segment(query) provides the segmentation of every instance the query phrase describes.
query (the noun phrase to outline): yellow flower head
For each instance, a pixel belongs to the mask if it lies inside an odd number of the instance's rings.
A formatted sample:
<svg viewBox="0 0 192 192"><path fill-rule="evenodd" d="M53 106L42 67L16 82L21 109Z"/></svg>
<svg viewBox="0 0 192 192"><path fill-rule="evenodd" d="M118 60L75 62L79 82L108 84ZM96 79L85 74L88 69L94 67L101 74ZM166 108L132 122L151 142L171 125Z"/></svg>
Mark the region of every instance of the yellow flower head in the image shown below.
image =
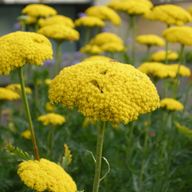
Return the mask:
<svg viewBox="0 0 192 192"><path fill-rule="evenodd" d="M97 61L95 60L100 61L109 61L114 60L112 58L104 56L98 55L96 56L91 56L89 57L84 59L83 61Z"/></svg>
<svg viewBox="0 0 192 192"><path fill-rule="evenodd" d="M50 85L51 81L52 80L48 78L47 79L46 78L44 82L46 85Z"/></svg>
<svg viewBox="0 0 192 192"><path fill-rule="evenodd" d="M77 188L75 183L71 177L62 167L55 163L48 160L42 158L39 161L35 160L31 160L25 161L19 164L19 166L17 172L19 176L26 186L38 192L48 191L53 192L77 192Z"/></svg>
<svg viewBox="0 0 192 192"><path fill-rule="evenodd" d="M179 43L184 45L188 45L191 46L192 44L192 27L186 26L180 26L176 27L172 27L165 30L164 29L163 35L166 40L173 43Z"/></svg>
<svg viewBox="0 0 192 192"><path fill-rule="evenodd" d="M192 139L192 129L180 124L181 123L176 122L176 127L178 131L179 132L183 135L189 138L190 139Z"/></svg>
<svg viewBox="0 0 192 192"><path fill-rule="evenodd" d="M173 111L180 111L184 109L184 107L182 103L172 98L165 98L160 101L161 108L165 108L166 110Z"/></svg>
<svg viewBox="0 0 192 192"><path fill-rule="evenodd" d="M125 50L125 47L123 42L122 39L115 34L107 32L103 32L96 35L88 44L83 47L80 51L84 53L99 54L103 52L121 52ZM92 51L93 49L94 51L94 52Z"/></svg>
<svg viewBox="0 0 192 192"><path fill-rule="evenodd" d="M45 26L58 24L60 25L64 25L68 27L74 28L74 23L72 19L68 17L61 15L56 15L48 18L42 19L40 19L38 23L41 26L39 27L43 27Z"/></svg>
<svg viewBox="0 0 192 192"><path fill-rule="evenodd" d="M150 10L153 6L153 5L150 0L113 0L107 5L110 7L118 11L122 11L130 15L140 15L145 14L150 11Z"/></svg>
<svg viewBox="0 0 192 192"><path fill-rule="evenodd" d="M165 45L165 41L163 40L164 39L156 35L150 34L148 35L141 35L137 36L136 41L141 44L143 44L147 46L163 46Z"/></svg>
<svg viewBox="0 0 192 192"><path fill-rule="evenodd" d="M78 26L94 27L104 27L105 25L105 23L99 18L91 16L85 16L81 17L79 19L75 20L75 26L79 27Z"/></svg>
<svg viewBox="0 0 192 192"><path fill-rule="evenodd" d="M66 40L71 41L75 41L79 39L79 35L78 31L77 31L74 29L70 27L68 27L62 24L63 25L59 24L53 24L55 25L51 25L45 26L38 30L38 33L42 34L49 38L59 41L63 41Z"/></svg>
<svg viewBox="0 0 192 192"><path fill-rule="evenodd" d="M47 38L42 35L36 33L28 32L14 32L7 35L0 37L0 62L1 60L0 67L0 75L3 74L8 74L13 70L17 68L21 67L26 64L30 64L41 65L43 64L45 60L52 59L52 55L53 53L51 44Z"/></svg>
<svg viewBox="0 0 192 192"><path fill-rule="evenodd" d="M181 7L175 5L169 4L164 4L166 5L161 5L154 7L152 11L147 13L145 16L145 17L149 19L154 20L160 21L166 23L168 25L182 25L184 24L192 21L192 17L191 16L186 10Z"/></svg>
<svg viewBox="0 0 192 192"><path fill-rule="evenodd" d="M156 109L159 104L159 97L155 87L147 76L136 69L133 66L113 61L99 61L85 61L70 67L65 68L52 80L49 91L49 97L52 102L61 103L65 106L71 108L76 108L87 117L94 120L109 121L115 123L121 123L119 122L127 123L130 121L135 120L141 114L149 112Z"/></svg>
<svg viewBox="0 0 192 192"><path fill-rule="evenodd" d="M66 120L65 119L63 116L55 113L47 113L49 114L42 115L38 117L38 121L39 121L44 125L51 125L49 124L54 125L63 125L61 124L65 123Z"/></svg>
<svg viewBox="0 0 192 192"><path fill-rule="evenodd" d="M166 56L166 52L163 50L156 52L152 54L150 60L157 62L160 62L165 61ZM177 60L179 56L178 57L178 53L170 50L168 52L167 58L169 61L173 61Z"/></svg>
<svg viewBox="0 0 192 192"><path fill-rule="evenodd" d="M181 76L186 77L190 76L191 73L189 68L185 67L184 65L180 65L180 68L178 64L174 64L168 65L162 63L154 62L147 62L145 63L144 63L138 67L139 70L148 75L151 76L159 78L174 78L178 75L177 74Z"/></svg>
<svg viewBox="0 0 192 192"><path fill-rule="evenodd" d="M55 111L55 106L49 102L47 102L45 106L45 108L47 112L51 112Z"/></svg>
<svg viewBox="0 0 192 192"><path fill-rule="evenodd" d="M0 87L0 100L16 100L20 99L20 95L17 93L13 91L6 88L4 88Z"/></svg>
<svg viewBox="0 0 192 192"><path fill-rule="evenodd" d="M19 84L11 84L5 87L10 90L11 90L20 94L21 92L21 85ZM31 94L32 92L32 91L29 87L25 87L25 90L26 94Z"/></svg>
<svg viewBox="0 0 192 192"><path fill-rule="evenodd" d="M22 10L22 14L28 15L34 17L47 17L52 16L57 14L57 11L53 8L49 6L42 4L30 4L28 5Z"/></svg>
<svg viewBox="0 0 192 192"><path fill-rule="evenodd" d="M31 131L27 129L28 130L23 131L21 134L22 137L26 139L31 139Z"/></svg>
<svg viewBox="0 0 192 192"><path fill-rule="evenodd" d="M107 20L111 21L114 25L120 25L121 23L121 19L117 13L112 9L106 6L102 5L103 6L99 5L101 6L93 6L87 9L85 12L87 15L97 17L103 20Z"/></svg>

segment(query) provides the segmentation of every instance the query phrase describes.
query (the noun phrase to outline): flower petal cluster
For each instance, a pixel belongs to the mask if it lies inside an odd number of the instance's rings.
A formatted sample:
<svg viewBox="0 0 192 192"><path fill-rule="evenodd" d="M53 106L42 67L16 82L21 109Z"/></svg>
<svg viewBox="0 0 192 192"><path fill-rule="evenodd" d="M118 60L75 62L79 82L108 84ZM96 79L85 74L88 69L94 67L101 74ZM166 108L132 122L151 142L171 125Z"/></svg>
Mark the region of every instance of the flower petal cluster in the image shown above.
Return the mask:
<svg viewBox="0 0 192 192"><path fill-rule="evenodd" d="M165 61L166 57L166 52L163 50L159 51L158 51L152 54L150 58L151 61L160 62L161 62ZM174 61L178 59L179 57L178 53L174 51L168 50L167 59L170 61Z"/></svg>
<svg viewBox="0 0 192 192"><path fill-rule="evenodd" d="M62 24L53 24L55 25L51 25L45 26L43 27L38 30L38 33L42 34L47 37L58 41L62 41L66 40L71 41L77 41L79 39L79 35L78 31L77 31L74 29L70 27L68 27Z"/></svg>
<svg viewBox="0 0 192 192"><path fill-rule="evenodd" d="M184 24L192 21L192 17L191 16L186 10L179 6L170 4L166 4L164 5L160 5L153 8L152 11L148 12L145 16L147 19L160 21L165 23L168 25L184 25Z"/></svg>
<svg viewBox="0 0 192 192"><path fill-rule="evenodd" d="M9 84L9 85L5 87L10 90L11 90L20 94L21 92L21 85L19 84ZM32 92L31 88L27 87L25 87L25 90L26 94L31 94Z"/></svg>
<svg viewBox="0 0 192 192"><path fill-rule="evenodd" d="M93 6L88 8L85 12L87 15L96 17L101 19L102 20L107 20L111 21L114 25L120 25L121 23L121 19L119 15L112 9L106 6L102 5L97 5L99 6Z"/></svg>
<svg viewBox="0 0 192 192"><path fill-rule="evenodd" d="M141 44L148 46L164 46L165 44L165 43L164 39L157 35L151 34L147 34L149 35L141 35L137 36L136 41Z"/></svg>
<svg viewBox="0 0 192 192"><path fill-rule="evenodd" d="M122 39L115 34L108 32L104 32L96 35L88 44L83 47L82 47L80 51L84 53L97 54L99 54L103 52L121 52L125 50L125 47L123 42Z"/></svg>
<svg viewBox="0 0 192 192"><path fill-rule="evenodd" d="M184 108L183 104L180 102L172 98L165 98L160 101L161 108L165 108L166 110L173 111L182 111Z"/></svg>
<svg viewBox="0 0 192 192"><path fill-rule="evenodd" d="M41 158L39 161L35 160L31 160L25 161L19 164L17 172L19 176L26 186L38 192L42 192L46 191L53 192L76 192L77 188L75 183L71 177L62 167L57 164L46 159Z"/></svg>
<svg viewBox="0 0 192 192"><path fill-rule="evenodd" d="M179 43L184 45L188 45L191 46L192 44L192 27L186 26L177 26L175 27L171 27L165 30L164 29L163 35L166 40L173 43Z"/></svg>
<svg viewBox="0 0 192 192"><path fill-rule="evenodd" d="M162 63L154 62L148 62L141 64L138 68L139 70L148 75L151 76L159 78L175 78L177 75L185 77L189 77L191 73L190 69L183 65L175 64L167 65Z"/></svg>
<svg viewBox="0 0 192 192"><path fill-rule="evenodd" d="M65 123L66 120L65 120L64 116L60 115L61 114L51 113L47 113L49 114L42 115L38 117L38 121L39 121L44 125L51 125L49 124L54 125L63 125L61 124Z"/></svg>
<svg viewBox="0 0 192 192"><path fill-rule="evenodd" d="M85 16L81 17L76 20L75 21L75 26L79 27L78 26L94 27L104 27L105 25L105 23L99 18L91 16Z"/></svg>
<svg viewBox="0 0 192 192"><path fill-rule="evenodd" d="M10 101L15 100L16 100L20 99L20 95L17 93L13 91L6 88L0 87L0 100L12 100Z"/></svg>
<svg viewBox="0 0 192 192"><path fill-rule="evenodd" d="M85 61L80 63L63 69L51 82L49 90L49 97L52 102L61 103L65 106L71 108L77 108L79 112L83 113L84 116L94 120L109 121L115 123L127 123L138 118L139 115L155 110L159 105L159 97L155 87L147 76L132 66L114 61L97 60L95 61Z"/></svg>
<svg viewBox="0 0 192 192"><path fill-rule="evenodd" d="M53 53L51 44L49 40L44 36L43 35L31 32L22 32L18 31L20 32L14 32L0 37L0 74L8 74L13 70L17 68L21 67L26 64L44 65L43 64L45 60L52 59L52 57Z"/></svg>
<svg viewBox="0 0 192 192"><path fill-rule="evenodd" d="M74 28L75 25L74 24L73 20L71 18L61 15L57 15L43 19L40 19L38 23L40 27L44 27L45 26L58 24L60 25L64 25L68 27Z"/></svg>
<svg viewBox="0 0 192 192"><path fill-rule="evenodd" d="M57 11L53 8L49 6L42 4L31 4L27 5L22 11L22 14L28 15L34 17L38 18L41 17L47 17L52 16L57 14Z"/></svg>

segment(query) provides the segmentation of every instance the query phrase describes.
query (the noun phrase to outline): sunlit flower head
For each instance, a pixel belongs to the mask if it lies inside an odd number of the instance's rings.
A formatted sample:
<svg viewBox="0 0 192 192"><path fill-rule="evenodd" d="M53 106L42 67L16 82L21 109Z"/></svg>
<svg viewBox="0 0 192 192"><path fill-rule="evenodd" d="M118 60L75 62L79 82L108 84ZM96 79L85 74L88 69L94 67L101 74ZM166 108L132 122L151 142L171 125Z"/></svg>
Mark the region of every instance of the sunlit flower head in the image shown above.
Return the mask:
<svg viewBox="0 0 192 192"><path fill-rule="evenodd" d="M166 57L166 52L163 50L159 51L158 51L152 54L150 58L151 61L160 62L161 62L165 61ZM167 59L170 61L174 61L178 59L179 57L178 53L174 51L168 50Z"/></svg>
<svg viewBox="0 0 192 192"><path fill-rule="evenodd" d="M51 113L47 113L49 114L42 115L38 117L38 122L39 120L42 124L46 126L47 125L63 125L61 124L65 123L66 120L65 120L64 116L60 115L61 114Z"/></svg>
<svg viewBox="0 0 192 192"><path fill-rule="evenodd" d="M13 101L11 100L16 100L20 99L20 95L16 92L13 91L6 88L0 87L0 101L3 100L8 100Z"/></svg>
<svg viewBox="0 0 192 192"><path fill-rule="evenodd" d="M161 108L163 108L170 111L182 111L184 108L183 104L180 102L172 98L165 98L160 101Z"/></svg>
<svg viewBox="0 0 192 192"><path fill-rule="evenodd" d="M20 94L21 94L21 85L19 84L9 84L9 85L5 87L10 90L11 90ZM25 90L26 94L31 94L32 92L31 88L27 87L25 87Z"/></svg>
<svg viewBox="0 0 192 192"><path fill-rule="evenodd" d="M148 46L164 46L165 44L165 43L164 39L157 35L149 34L147 35L141 35L137 36L136 41L141 44Z"/></svg>
<svg viewBox="0 0 192 192"><path fill-rule="evenodd" d="M87 15L92 16L99 18L103 20L107 20L112 22L115 25L119 25L121 23L121 19L119 15L112 9L108 7L103 5L98 5L100 6L96 5L98 6L93 6L88 8L85 12Z"/></svg>
<svg viewBox="0 0 192 192"><path fill-rule="evenodd" d="M91 16L83 16L85 17L81 17L76 20L75 21L75 26L80 27L78 26L93 27L104 27L105 25L105 23L99 18Z"/></svg>
<svg viewBox="0 0 192 192"><path fill-rule="evenodd" d="M27 140L31 139L31 131L28 129L27 129L21 133L21 136L25 139L29 139Z"/></svg>
<svg viewBox="0 0 192 192"><path fill-rule="evenodd" d="M148 13L153 6L153 5L150 0L113 0L107 5L110 7L118 11L122 11L130 15L140 15Z"/></svg>
<svg viewBox="0 0 192 192"><path fill-rule="evenodd" d="M17 68L21 67L26 64L43 65L44 61L50 59L52 59L52 55L53 53L51 44L49 40L44 36L43 35L31 32L14 32L0 37L0 59L1 63L0 64L0 74L8 74L13 70Z"/></svg>
<svg viewBox="0 0 192 192"><path fill-rule="evenodd" d="M74 29L70 27L65 26L60 24L53 24L55 25L51 25L45 26L39 29L38 32L39 33L46 36L46 37L59 41L65 41L63 40L72 41L77 41L79 39L79 35L78 31L77 31Z"/></svg>
<svg viewBox="0 0 192 192"><path fill-rule="evenodd" d="M154 77L162 79L165 78L175 78L177 75L185 77L189 77L191 73L190 69L183 65L174 64L168 65L162 63L154 62L148 62L141 64L138 68L139 70L148 75Z"/></svg>
<svg viewBox="0 0 192 192"><path fill-rule="evenodd" d="M147 76L136 69L133 66L113 61L85 61L78 64L65 68L52 80L49 91L49 97L52 102L61 103L65 106L71 108L76 108L87 117L94 120L109 121L115 123L127 123L138 118L139 115L155 110L159 105L159 97L155 87Z"/></svg>
<svg viewBox="0 0 192 192"><path fill-rule="evenodd" d="M38 192L48 191L53 192L77 192L77 188L75 183L71 177L62 167L55 163L48 160L41 158L43 159L37 160L31 160L25 161L19 164L17 172L19 176L26 186Z"/></svg>
<svg viewBox="0 0 192 192"><path fill-rule="evenodd" d="M74 23L72 19L68 17L61 15L57 15L43 19L40 19L38 23L40 27L44 27L45 26L58 24L60 25L64 25L68 27L74 28Z"/></svg>
<svg viewBox="0 0 192 192"><path fill-rule="evenodd" d="M30 16L39 18L40 17L47 17L52 16L57 14L57 11L53 8L49 6L42 4L31 4L27 5L22 11L22 14L28 15Z"/></svg>
<svg viewBox="0 0 192 192"><path fill-rule="evenodd" d="M168 25L184 25L184 24L192 21L192 17L191 16L186 10L179 6L170 4L163 4L165 5L160 5L153 8L151 12L149 12L144 16L149 19L154 20L160 21L166 23Z"/></svg>
<svg viewBox="0 0 192 192"><path fill-rule="evenodd" d="M172 27L165 30L164 29L163 35L166 40L173 43L179 43L184 45L188 45L191 46L192 44L192 27L186 26L180 26L176 27Z"/></svg>

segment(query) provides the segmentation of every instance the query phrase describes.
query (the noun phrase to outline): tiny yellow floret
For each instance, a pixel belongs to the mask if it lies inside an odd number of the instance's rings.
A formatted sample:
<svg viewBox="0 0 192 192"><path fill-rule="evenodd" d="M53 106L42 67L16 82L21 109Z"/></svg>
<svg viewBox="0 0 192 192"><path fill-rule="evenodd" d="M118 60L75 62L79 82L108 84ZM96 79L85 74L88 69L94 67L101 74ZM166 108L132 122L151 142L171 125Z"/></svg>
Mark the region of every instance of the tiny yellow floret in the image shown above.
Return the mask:
<svg viewBox="0 0 192 192"><path fill-rule="evenodd" d="M180 102L172 98L165 98L160 101L161 108L165 108L166 110L173 111L182 111L184 108L183 104Z"/></svg>

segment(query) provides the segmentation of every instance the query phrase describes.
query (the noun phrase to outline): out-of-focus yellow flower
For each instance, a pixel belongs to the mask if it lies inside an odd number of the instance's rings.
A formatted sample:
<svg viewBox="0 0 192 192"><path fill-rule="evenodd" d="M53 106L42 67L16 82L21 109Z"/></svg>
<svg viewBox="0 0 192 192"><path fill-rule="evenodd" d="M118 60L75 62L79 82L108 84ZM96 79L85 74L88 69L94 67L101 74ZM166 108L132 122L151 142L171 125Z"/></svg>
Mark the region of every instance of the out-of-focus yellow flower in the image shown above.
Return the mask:
<svg viewBox="0 0 192 192"><path fill-rule="evenodd" d="M68 17L61 15L57 15L43 19L40 19L38 23L40 27L44 27L45 26L58 24L60 25L64 25L68 27L74 28L74 23L72 19Z"/></svg>
<svg viewBox="0 0 192 192"><path fill-rule="evenodd" d="M65 106L71 108L76 108L87 117L94 120L109 121L115 123L121 123L119 122L127 123L136 119L140 115L155 110L159 105L159 97L155 87L147 76L136 69L133 66L113 61L99 61L85 61L75 65L65 68L52 80L49 91L49 97L52 102L61 103Z"/></svg>
<svg viewBox="0 0 192 192"><path fill-rule="evenodd" d="M21 67L26 64L43 65L44 61L52 58L53 53L51 44L49 40L44 36L40 34L29 32L14 32L0 37L0 62L1 60L0 74L8 74L13 70L17 68Z"/></svg>
<svg viewBox="0 0 192 192"><path fill-rule="evenodd" d="M159 36L151 34L147 34L149 35L141 35L137 36L136 41L141 44L143 44L147 46L163 46L165 45L165 41Z"/></svg>
<svg viewBox="0 0 192 192"><path fill-rule="evenodd" d="M192 139L192 129L180 124L181 123L176 122L176 127L178 131L178 132L187 137L190 139Z"/></svg>
<svg viewBox="0 0 192 192"><path fill-rule="evenodd" d="M5 87L10 90L11 90L20 94L21 92L21 85L19 84L11 84ZM31 94L32 92L31 88L27 87L25 87L25 90L26 94Z"/></svg>
<svg viewBox="0 0 192 192"><path fill-rule="evenodd" d="M67 165L71 164L72 160L72 156L71 151L66 143L65 145L64 143L64 155Z"/></svg>
<svg viewBox="0 0 192 192"><path fill-rule="evenodd" d="M26 139L31 139L31 131L27 129L28 130L23 131L21 134L22 137Z"/></svg>
<svg viewBox="0 0 192 192"><path fill-rule="evenodd" d="M140 15L148 13L153 6L153 5L150 0L113 0L107 5L110 7L118 11L122 11L130 15Z"/></svg>
<svg viewBox="0 0 192 192"><path fill-rule="evenodd" d="M180 26L176 27L172 27L165 30L164 29L163 35L166 40L173 43L179 43L185 45L190 45L191 47L192 43L192 27L186 26Z"/></svg>
<svg viewBox="0 0 192 192"><path fill-rule="evenodd" d="M20 99L20 95L17 93L13 91L6 88L4 88L0 87L0 100L12 100L10 101L15 100L16 100Z"/></svg>
<svg viewBox="0 0 192 192"><path fill-rule="evenodd" d="M114 60L112 58L104 56L98 55L96 56L91 56L87 58L86 58L82 61L97 61L95 60L101 61L99 60L103 61L107 61Z"/></svg>
<svg viewBox="0 0 192 192"><path fill-rule="evenodd" d="M34 17L38 18L41 17L47 17L52 16L57 14L57 11L53 8L49 6L42 4L31 4L27 5L22 11L22 14L28 15Z"/></svg>
<svg viewBox="0 0 192 192"><path fill-rule="evenodd" d="M191 16L186 10L179 6L170 4L166 4L164 5L160 5L153 8L151 12L149 12L144 16L149 19L154 20L160 21L166 23L168 25L184 25L184 24L192 21L192 17Z"/></svg>
<svg viewBox="0 0 192 192"><path fill-rule="evenodd" d="M51 81L51 79L45 79L45 83L46 85L50 85Z"/></svg>
<svg viewBox="0 0 192 192"><path fill-rule="evenodd" d="M55 106L49 102L47 102L45 106L46 111L49 112L53 112L55 110Z"/></svg>
<svg viewBox="0 0 192 192"><path fill-rule="evenodd" d="M165 108L166 110L173 111L182 111L184 108L183 104L180 102L172 98L165 98L160 101L161 108Z"/></svg>
<svg viewBox="0 0 192 192"><path fill-rule="evenodd" d="M105 23L100 19L96 17L90 16L84 16L82 17L78 18L80 19L75 20L75 26L79 27L78 26L94 27L104 27L105 25Z"/></svg>
<svg viewBox="0 0 192 192"><path fill-rule="evenodd" d="M18 168L17 173L26 186L38 192L48 191L53 192L77 192L77 188L75 183L71 177L62 167L55 163L45 159L41 158L38 162L38 160L31 160L25 161L19 164Z"/></svg>
<svg viewBox="0 0 192 192"><path fill-rule="evenodd" d="M104 33L97 34L88 44L83 47L82 47L80 51L84 53L97 54L99 54L103 52L121 52L125 50L125 47L123 42L121 38L116 35L112 33L106 32L102 32Z"/></svg>
<svg viewBox="0 0 192 192"><path fill-rule="evenodd" d="M74 29L73 28L58 24L53 24L55 25L51 25L45 26L38 30L38 33L42 34L49 38L59 41L63 41L66 40L71 41L75 41L79 39L79 35L78 31L77 31Z"/></svg>
<svg viewBox="0 0 192 192"><path fill-rule="evenodd" d="M107 20L111 21L114 25L120 25L121 23L121 19L117 13L112 9L106 6L102 5L98 6L93 6L88 8L85 12L87 15L97 17L103 20Z"/></svg>
<svg viewBox="0 0 192 192"><path fill-rule="evenodd" d="M166 52L163 50L156 52L151 55L150 60L153 61L157 62L161 62L165 61L166 56ZM170 61L174 61L178 59L179 57L177 52L169 50L168 52L167 59Z"/></svg>
<svg viewBox="0 0 192 192"><path fill-rule="evenodd" d="M174 64L168 65L162 63L154 62L148 62L141 64L138 68L139 70L148 75L151 76L159 78L175 78L177 75L185 77L189 77L191 73L190 69L186 67L183 65Z"/></svg>
<svg viewBox="0 0 192 192"><path fill-rule="evenodd" d="M64 116L63 116L59 114L53 113L47 113L49 114L42 115L38 117L38 121L39 121L44 125L50 125L48 124L55 125L63 125L61 124L65 123L66 120L65 120Z"/></svg>

